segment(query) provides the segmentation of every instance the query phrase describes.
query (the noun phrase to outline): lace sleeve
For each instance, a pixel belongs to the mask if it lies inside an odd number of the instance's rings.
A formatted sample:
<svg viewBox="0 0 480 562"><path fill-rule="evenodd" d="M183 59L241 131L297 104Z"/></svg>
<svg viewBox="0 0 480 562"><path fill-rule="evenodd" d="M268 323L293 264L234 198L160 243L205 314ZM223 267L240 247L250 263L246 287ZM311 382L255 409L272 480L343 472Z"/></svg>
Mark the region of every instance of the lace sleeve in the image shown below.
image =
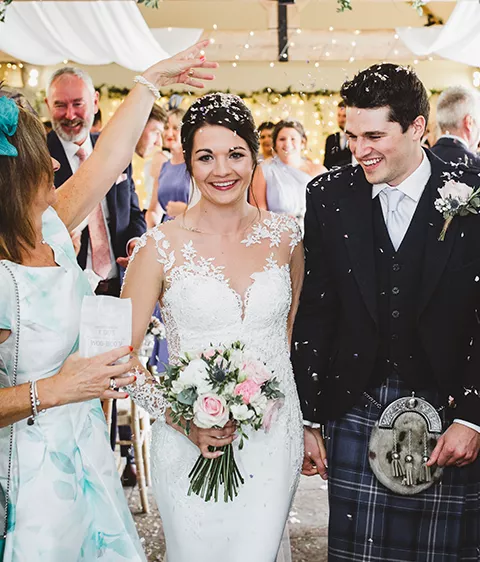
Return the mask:
<svg viewBox="0 0 480 562"><path fill-rule="evenodd" d="M135 383L124 387L125 392L127 392L136 404L146 410L151 417L165 421L165 414L168 404L162 393L156 384L154 378L148 378L142 371L137 371L137 379Z"/></svg>

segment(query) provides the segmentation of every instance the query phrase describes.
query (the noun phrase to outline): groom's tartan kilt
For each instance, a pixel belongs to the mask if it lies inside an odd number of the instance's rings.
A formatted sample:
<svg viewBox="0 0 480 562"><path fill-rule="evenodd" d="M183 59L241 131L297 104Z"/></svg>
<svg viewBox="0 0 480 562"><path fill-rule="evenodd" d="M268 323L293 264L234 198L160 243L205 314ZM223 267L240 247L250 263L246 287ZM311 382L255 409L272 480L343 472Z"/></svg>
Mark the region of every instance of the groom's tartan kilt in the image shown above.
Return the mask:
<svg viewBox="0 0 480 562"><path fill-rule="evenodd" d="M328 558L329 562L351 561L366 562L480 562L480 460L464 468L451 467L445 469L441 483L432 486L424 492L414 496L402 496L394 494L377 481L369 466L368 457L368 446L371 430L382 411L363 396L352 409L339 420L328 423L326 430L327 457L329 464L329 496L330 510ZM410 396L410 389L406 387L396 378L392 377L381 387L368 392L380 404L385 405L402 396ZM439 399L435 393L417 392L437 407Z"/></svg>

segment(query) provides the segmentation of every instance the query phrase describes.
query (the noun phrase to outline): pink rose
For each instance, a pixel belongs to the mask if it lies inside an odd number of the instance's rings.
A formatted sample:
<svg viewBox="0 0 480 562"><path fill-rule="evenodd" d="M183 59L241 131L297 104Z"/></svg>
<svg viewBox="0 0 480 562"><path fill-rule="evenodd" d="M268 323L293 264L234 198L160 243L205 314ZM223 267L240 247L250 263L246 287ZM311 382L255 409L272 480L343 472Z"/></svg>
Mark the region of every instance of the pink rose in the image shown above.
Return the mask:
<svg viewBox="0 0 480 562"><path fill-rule="evenodd" d="M260 391L260 385L255 382L253 379L248 379L243 382L237 385L234 390L234 394L242 397L244 404L248 405L253 397Z"/></svg>
<svg viewBox="0 0 480 562"><path fill-rule="evenodd" d="M200 395L196 400L193 407L194 415L194 422L197 427L203 428L222 427L229 421L229 411L225 399L222 397L211 393Z"/></svg>
<svg viewBox="0 0 480 562"><path fill-rule="evenodd" d="M265 413L264 412L262 427L267 432L270 430L273 420L276 416L278 411L283 404L283 400L272 400L268 402L268 404Z"/></svg>
<svg viewBox="0 0 480 562"><path fill-rule="evenodd" d="M206 359L210 359L216 354L217 350L213 348L206 349L208 350L203 351L201 355L203 355Z"/></svg>
<svg viewBox="0 0 480 562"><path fill-rule="evenodd" d="M265 366L264 364L259 361L250 359L243 364L242 371L246 374L247 378L252 380L259 385L263 384L271 378L271 374Z"/></svg>

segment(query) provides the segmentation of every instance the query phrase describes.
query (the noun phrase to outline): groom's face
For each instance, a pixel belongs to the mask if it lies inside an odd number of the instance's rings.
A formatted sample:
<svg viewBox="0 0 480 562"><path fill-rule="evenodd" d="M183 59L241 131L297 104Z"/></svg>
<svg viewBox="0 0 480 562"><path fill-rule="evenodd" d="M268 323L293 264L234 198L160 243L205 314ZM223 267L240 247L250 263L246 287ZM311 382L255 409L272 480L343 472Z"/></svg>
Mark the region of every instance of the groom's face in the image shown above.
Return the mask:
<svg viewBox="0 0 480 562"><path fill-rule="evenodd" d="M389 121L390 107L385 107L370 109L362 109L350 106L347 110L347 118L346 131L352 153L364 171L368 181L373 184L387 183L392 186L396 186L409 176L418 165L418 155L421 151L420 144L425 127L425 119L420 115L404 133L398 122Z"/></svg>

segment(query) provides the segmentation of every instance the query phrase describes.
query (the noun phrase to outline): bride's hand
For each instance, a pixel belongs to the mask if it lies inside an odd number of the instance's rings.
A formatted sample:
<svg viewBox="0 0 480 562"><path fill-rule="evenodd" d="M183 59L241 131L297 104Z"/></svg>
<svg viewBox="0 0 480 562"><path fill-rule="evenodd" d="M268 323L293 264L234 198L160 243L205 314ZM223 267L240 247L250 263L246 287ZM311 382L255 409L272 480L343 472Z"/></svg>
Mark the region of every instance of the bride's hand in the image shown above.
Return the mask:
<svg viewBox="0 0 480 562"><path fill-rule="evenodd" d="M231 420L221 429L204 429L192 424L190 433L188 437L200 450L203 457L210 459L216 458L224 454L220 451L210 451L208 447L222 447L233 442L236 428L235 424Z"/></svg>
<svg viewBox="0 0 480 562"><path fill-rule="evenodd" d="M203 80L212 80L215 78L213 74L205 74L196 69L218 68L218 63L206 61L205 56L201 53L210 44L209 40L204 40L168 59L158 62L143 73L144 77L151 82L158 88L178 83L182 83L193 87L204 88Z"/></svg>
<svg viewBox="0 0 480 562"><path fill-rule="evenodd" d="M209 448L210 446L218 448L230 444L234 440L236 427L231 419L222 429L206 429L200 428L191 423L189 435L186 435L188 439L198 447L205 458L213 459L222 455L221 451L210 452ZM167 424L181 433L185 435L184 427L173 423L170 410L167 410L166 415ZM185 427L185 420L181 423Z"/></svg>

